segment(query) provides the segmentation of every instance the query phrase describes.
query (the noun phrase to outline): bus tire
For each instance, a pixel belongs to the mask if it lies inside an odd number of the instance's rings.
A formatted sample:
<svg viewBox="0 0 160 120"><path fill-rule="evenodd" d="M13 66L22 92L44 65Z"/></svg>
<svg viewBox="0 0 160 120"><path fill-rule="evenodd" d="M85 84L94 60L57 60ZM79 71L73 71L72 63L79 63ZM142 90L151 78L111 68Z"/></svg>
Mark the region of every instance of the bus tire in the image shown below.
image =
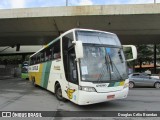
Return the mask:
<svg viewBox="0 0 160 120"><path fill-rule="evenodd" d="M64 99L62 95L62 91L61 87L59 83L58 82L55 86L55 95L58 100L63 101L64 101Z"/></svg>

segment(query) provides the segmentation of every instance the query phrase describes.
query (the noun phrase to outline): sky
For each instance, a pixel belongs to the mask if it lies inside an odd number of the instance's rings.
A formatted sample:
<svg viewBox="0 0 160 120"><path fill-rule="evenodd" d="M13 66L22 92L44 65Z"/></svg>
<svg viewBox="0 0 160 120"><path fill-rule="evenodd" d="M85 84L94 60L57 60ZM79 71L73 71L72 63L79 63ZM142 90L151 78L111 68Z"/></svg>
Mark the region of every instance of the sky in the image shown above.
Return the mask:
<svg viewBox="0 0 160 120"><path fill-rule="evenodd" d="M121 4L145 4L154 3L154 1L156 1L156 3L160 3L160 0L4 0L0 0L0 9L5 9L22 8L27 8L40 7L44 7L61 6L66 6L66 3L68 3L68 6L72 6L89 5L104 5Z"/></svg>

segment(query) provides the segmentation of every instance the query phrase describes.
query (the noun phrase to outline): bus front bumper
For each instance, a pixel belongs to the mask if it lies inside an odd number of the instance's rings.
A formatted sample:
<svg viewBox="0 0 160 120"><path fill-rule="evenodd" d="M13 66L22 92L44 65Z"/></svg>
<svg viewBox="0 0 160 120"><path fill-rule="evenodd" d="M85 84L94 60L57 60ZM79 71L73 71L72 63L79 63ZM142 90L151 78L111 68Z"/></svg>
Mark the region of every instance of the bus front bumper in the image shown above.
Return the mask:
<svg viewBox="0 0 160 120"><path fill-rule="evenodd" d="M126 88L122 89L124 90L114 92L102 93L93 92L79 91L79 97L78 104L81 105L86 105L90 104L99 103L103 102L108 101L119 99L123 99L127 97L129 89L128 87Z"/></svg>

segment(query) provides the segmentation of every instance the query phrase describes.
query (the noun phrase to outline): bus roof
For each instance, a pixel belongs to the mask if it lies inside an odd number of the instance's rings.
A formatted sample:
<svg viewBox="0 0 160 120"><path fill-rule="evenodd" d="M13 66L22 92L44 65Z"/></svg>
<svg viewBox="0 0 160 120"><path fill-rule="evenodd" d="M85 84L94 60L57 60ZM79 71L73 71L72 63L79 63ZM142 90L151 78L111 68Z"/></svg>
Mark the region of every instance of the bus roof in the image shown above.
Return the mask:
<svg viewBox="0 0 160 120"><path fill-rule="evenodd" d="M101 32L109 34L116 35L116 34L109 32L99 30L89 29L76 28L72 28L74 29L71 29L65 32L55 39L50 42L42 48L30 56L31 57L38 53L44 49L49 45L51 44L60 38L69 33L75 31L79 31L77 30L82 31L88 31Z"/></svg>
<svg viewBox="0 0 160 120"><path fill-rule="evenodd" d="M114 33L104 31L91 29L85 29L79 28L75 28L70 30L69 30L65 32L62 34L61 35L61 36L65 36L64 35L77 30L78 32L78 30L81 31L88 31L101 32L110 34L115 35Z"/></svg>

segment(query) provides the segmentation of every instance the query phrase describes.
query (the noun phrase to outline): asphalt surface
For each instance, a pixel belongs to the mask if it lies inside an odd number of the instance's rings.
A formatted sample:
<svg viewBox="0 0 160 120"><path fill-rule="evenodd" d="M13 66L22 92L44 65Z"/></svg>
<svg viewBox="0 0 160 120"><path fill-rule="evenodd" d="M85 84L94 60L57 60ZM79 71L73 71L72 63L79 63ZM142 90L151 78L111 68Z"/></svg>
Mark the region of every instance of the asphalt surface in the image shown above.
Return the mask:
<svg viewBox="0 0 160 120"><path fill-rule="evenodd" d="M122 100L116 100L108 102L95 104L86 106L79 106L69 101L63 102L58 101L54 95L54 94L50 92L39 87L34 87L28 80L24 80L19 78L13 79L0 79L0 111L160 111L160 89L150 88L134 88L129 91L129 94L127 98ZM127 120L142 119L142 120L146 119L151 120L160 119L160 118L154 118L156 117L150 118L120 118L116 117L114 118L107 118L107 119L118 120ZM102 117L98 118L85 118L81 117L73 118L65 118L65 119L76 119L74 120L85 119L89 120L92 119L105 119L102 114ZM54 118L46 118L44 119L51 120L63 120L64 118L60 117L56 118L52 117ZM38 120L42 120L45 118L38 118ZM16 120L21 119L23 118L16 118ZM0 118L0 120L3 119L5 118ZM26 119L28 118L24 118L22 119ZM37 118L33 118L31 119L35 119Z"/></svg>

